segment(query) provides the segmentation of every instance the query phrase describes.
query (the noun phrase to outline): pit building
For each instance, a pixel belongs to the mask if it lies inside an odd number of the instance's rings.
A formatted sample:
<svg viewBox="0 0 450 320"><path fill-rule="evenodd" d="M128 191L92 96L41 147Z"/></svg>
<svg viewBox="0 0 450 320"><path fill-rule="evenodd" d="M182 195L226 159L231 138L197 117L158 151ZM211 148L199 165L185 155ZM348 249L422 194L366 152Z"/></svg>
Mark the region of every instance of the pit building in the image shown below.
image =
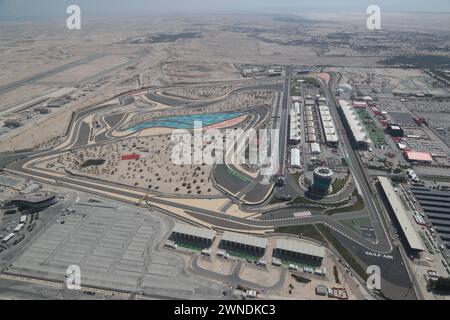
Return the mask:
<svg viewBox="0 0 450 320"><path fill-rule="evenodd" d="M310 243L302 241L291 239L278 239L275 247L273 250L273 256L286 261L293 261L303 263L309 265L320 266L325 255L325 250L323 247Z"/></svg>
<svg viewBox="0 0 450 320"><path fill-rule="evenodd" d="M177 243L190 243L196 246L205 248L210 247L215 237L216 231L204 228L195 227L190 225L184 224L179 224L177 223L174 227L170 236L170 239Z"/></svg>
<svg viewBox="0 0 450 320"><path fill-rule="evenodd" d="M220 242L220 247L226 250L233 251L241 252L247 254L260 257L264 255L268 243L267 239L245 234L236 233L227 231L225 231Z"/></svg>

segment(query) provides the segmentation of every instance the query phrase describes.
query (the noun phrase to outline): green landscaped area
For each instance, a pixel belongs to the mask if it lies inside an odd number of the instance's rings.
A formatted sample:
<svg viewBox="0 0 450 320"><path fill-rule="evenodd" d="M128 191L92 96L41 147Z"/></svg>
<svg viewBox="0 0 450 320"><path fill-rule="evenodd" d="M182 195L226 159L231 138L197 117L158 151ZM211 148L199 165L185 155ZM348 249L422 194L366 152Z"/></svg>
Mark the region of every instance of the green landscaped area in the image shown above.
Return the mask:
<svg viewBox="0 0 450 320"><path fill-rule="evenodd" d="M291 87L291 95L296 96L302 95L301 94L301 86L299 82L298 84L295 80L293 83L294 83Z"/></svg>
<svg viewBox="0 0 450 320"><path fill-rule="evenodd" d="M349 179L350 175L345 176L347 177L342 178L338 179L340 178L335 179L335 180L332 184L332 190L330 194L335 194L338 192L343 189L343 188L346 184Z"/></svg>
<svg viewBox="0 0 450 320"><path fill-rule="evenodd" d="M329 215L330 215L338 213L344 213L358 211L363 210L365 206L362 198L356 191L353 193L354 197L356 193L357 200L355 203L349 206L327 210L324 212Z"/></svg>
<svg viewBox="0 0 450 320"><path fill-rule="evenodd" d="M294 181L298 184L299 179L303 173L297 172L293 172L295 173L291 173L290 175Z"/></svg>
<svg viewBox="0 0 450 320"><path fill-rule="evenodd" d="M361 227L368 227L372 228L372 225L369 217L367 216L368 217L363 217L351 219L348 219L340 220L339 223L357 232L358 234L363 235Z"/></svg>
<svg viewBox="0 0 450 320"><path fill-rule="evenodd" d="M385 140L384 130L376 124L375 120L373 118L365 108L355 108L355 112L356 112L363 123L368 132L370 137L374 144L376 148L379 148L384 145L387 145L386 138Z"/></svg>
<svg viewBox="0 0 450 320"><path fill-rule="evenodd" d="M208 247L196 245L191 243L181 242L176 242L176 244L180 247L181 247L193 250L194 251L201 251Z"/></svg>
<svg viewBox="0 0 450 320"><path fill-rule="evenodd" d="M343 246L339 240L335 238L331 231L327 226L321 224L316 226L320 231L326 238L336 249L343 258L360 277L366 280L368 276L363 267L359 263L350 251L344 246Z"/></svg>
<svg viewBox="0 0 450 320"><path fill-rule="evenodd" d="M319 204L318 202L311 200L308 199L300 196L297 196L295 199L290 202L290 204L296 204L300 205L305 204Z"/></svg>
<svg viewBox="0 0 450 320"><path fill-rule="evenodd" d="M317 240L318 241L325 242L325 240L321 235L315 226L316 225L310 224L312 225L299 225L287 226L279 227L275 228L275 232L279 233L283 233L296 235L305 237Z"/></svg>
<svg viewBox="0 0 450 320"><path fill-rule="evenodd" d="M321 265L315 265L302 262L303 261L296 260L280 259L282 263L282 266L288 268L290 264L296 265L296 266L300 268L307 267L316 268L320 266Z"/></svg>
<svg viewBox="0 0 450 320"><path fill-rule="evenodd" d="M311 186L312 182L311 179L307 178L309 177L304 177L304 185L307 187Z"/></svg>
<svg viewBox="0 0 450 320"><path fill-rule="evenodd" d="M231 251L227 250L227 254L228 253L232 256L244 259L253 261L257 261L261 259L261 257L254 256L249 254L237 251Z"/></svg>
<svg viewBox="0 0 450 320"><path fill-rule="evenodd" d="M281 199L274 196L270 199L269 203L270 205L280 203L286 202L285 201Z"/></svg>

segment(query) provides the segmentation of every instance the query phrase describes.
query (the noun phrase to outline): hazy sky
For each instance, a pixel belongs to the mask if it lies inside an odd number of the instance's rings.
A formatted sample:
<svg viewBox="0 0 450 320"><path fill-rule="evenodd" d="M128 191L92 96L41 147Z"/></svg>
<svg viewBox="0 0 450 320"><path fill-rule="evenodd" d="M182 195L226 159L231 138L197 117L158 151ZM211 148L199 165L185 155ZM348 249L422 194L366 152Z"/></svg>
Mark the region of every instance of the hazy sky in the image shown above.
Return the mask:
<svg viewBox="0 0 450 320"><path fill-rule="evenodd" d="M270 13L293 12L297 13L306 12L334 12L338 11L365 12L365 8L372 4L379 5L383 11L412 11L435 12L450 12L450 0L445 0L0 0L0 19L6 19L57 18L61 16L66 16L65 10L68 5L75 4L80 5L83 16L141 15L173 13L177 14L181 13L230 12L248 11Z"/></svg>

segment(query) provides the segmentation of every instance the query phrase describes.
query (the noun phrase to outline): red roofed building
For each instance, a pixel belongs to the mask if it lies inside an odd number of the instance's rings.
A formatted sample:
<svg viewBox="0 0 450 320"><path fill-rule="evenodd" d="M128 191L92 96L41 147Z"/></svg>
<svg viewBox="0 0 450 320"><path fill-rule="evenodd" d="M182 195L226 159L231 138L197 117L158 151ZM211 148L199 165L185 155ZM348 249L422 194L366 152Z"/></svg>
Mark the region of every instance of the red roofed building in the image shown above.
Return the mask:
<svg viewBox="0 0 450 320"><path fill-rule="evenodd" d="M406 151L406 149L403 153L404 156L406 160L413 162L427 163L431 163L433 160L433 159L430 153L426 152Z"/></svg>
<svg viewBox="0 0 450 320"><path fill-rule="evenodd" d="M140 159L141 155L137 154L125 154L127 155L122 155L121 160L135 160Z"/></svg>
<svg viewBox="0 0 450 320"><path fill-rule="evenodd" d="M353 107L356 108L365 108L367 107L367 103L366 102L354 101L353 103Z"/></svg>

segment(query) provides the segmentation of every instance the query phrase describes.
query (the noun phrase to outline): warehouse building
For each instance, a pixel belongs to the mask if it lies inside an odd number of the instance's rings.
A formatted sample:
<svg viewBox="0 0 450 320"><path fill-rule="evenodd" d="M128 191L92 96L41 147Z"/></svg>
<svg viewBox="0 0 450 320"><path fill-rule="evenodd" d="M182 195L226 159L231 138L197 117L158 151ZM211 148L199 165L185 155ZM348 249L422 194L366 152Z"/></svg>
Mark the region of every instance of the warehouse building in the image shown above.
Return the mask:
<svg viewBox="0 0 450 320"><path fill-rule="evenodd" d="M298 115L300 115L300 103L297 101L293 103L293 111Z"/></svg>
<svg viewBox="0 0 450 320"><path fill-rule="evenodd" d="M324 105L320 105L322 106L319 106L319 112L323 129L324 130L326 143L330 145L337 145L339 141L335 126L328 106Z"/></svg>
<svg viewBox="0 0 450 320"><path fill-rule="evenodd" d="M388 178L379 175L378 179L379 183L378 185L380 192L382 198L386 208L391 216L394 216L396 222L403 234L402 236L410 250L414 251L416 253L419 251L424 251L423 245L415 230L413 225L406 212L403 205L397 195L391 183Z"/></svg>
<svg viewBox="0 0 450 320"><path fill-rule="evenodd" d="M307 136L308 142L313 143L317 141L315 134L312 133L308 133Z"/></svg>
<svg viewBox="0 0 450 320"><path fill-rule="evenodd" d="M278 239L275 247L273 250L273 256L278 258L282 260L299 262L310 265L320 266L325 255L325 248L308 242L291 239Z"/></svg>
<svg viewBox="0 0 450 320"><path fill-rule="evenodd" d="M23 123L20 119L14 118L4 119L4 125L5 127L14 128L19 127L23 125Z"/></svg>
<svg viewBox="0 0 450 320"><path fill-rule="evenodd" d="M415 162L427 164L431 164L433 160L433 159L430 153L426 152L406 151L404 151L403 154L406 160L411 162Z"/></svg>
<svg viewBox="0 0 450 320"><path fill-rule="evenodd" d="M351 137L357 148L368 149L370 143L370 139L365 129L363 124L361 123L360 119L348 101L344 100L338 100L341 107L340 109L344 117L344 124L347 128L347 130L351 132Z"/></svg>
<svg viewBox="0 0 450 320"><path fill-rule="evenodd" d="M319 154L321 153L320 144L316 143L310 143L310 153L315 154Z"/></svg>
<svg viewBox="0 0 450 320"><path fill-rule="evenodd" d="M25 210L29 213L36 212L44 209L56 203L57 203L57 199L56 194L49 192L44 193L30 194L21 195L14 197L8 201L7 200L6 206L12 206L16 207L20 210Z"/></svg>
<svg viewBox="0 0 450 320"><path fill-rule="evenodd" d="M225 231L220 242L220 248L231 251L236 251L256 256L263 256L268 243L267 239L249 235Z"/></svg>
<svg viewBox="0 0 450 320"><path fill-rule="evenodd" d="M300 143L300 138L301 140L300 133L300 119L298 113L293 109L292 108L291 111L289 119L290 120L289 127L289 143L294 145Z"/></svg>
<svg viewBox="0 0 450 320"><path fill-rule="evenodd" d="M326 105L327 103L327 101L325 97L320 97L319 99L318 97L318 102L320 106Z"/></svg>
<svg viewBox="0 0 450 320"><path fill-rule="evenodd" d="M301 168L301 162L300 153L300 149L296 148L292 148L291 151L291 161L290 161L292 169L293 168Z"/></svg>
<svg viewBox="0 0 450 320"><path fill-rule="evenodd" d="M404 136L404 132L402 128L399 125L395 124L389 124L388 129L389 134L394 137L402 137Z"/></svg>
<svg viewBox="0 0 450 320"><path fill-rule="evenodd" d="M207 248L205 247L210 247L214 239L216 232L213 230L191 226L186 224L179 224L177 223L174 227L169 238L174 242L183 243L190 243L202 247Z"/></svg>
<svg viewBox="0 0 450 320"><path fill-rule="evenodd" d="M289 143L294 145L300 143L301 138L300 133L300 104L299 102L295 102L291 104L291 107L289 121Z"/></svg>

